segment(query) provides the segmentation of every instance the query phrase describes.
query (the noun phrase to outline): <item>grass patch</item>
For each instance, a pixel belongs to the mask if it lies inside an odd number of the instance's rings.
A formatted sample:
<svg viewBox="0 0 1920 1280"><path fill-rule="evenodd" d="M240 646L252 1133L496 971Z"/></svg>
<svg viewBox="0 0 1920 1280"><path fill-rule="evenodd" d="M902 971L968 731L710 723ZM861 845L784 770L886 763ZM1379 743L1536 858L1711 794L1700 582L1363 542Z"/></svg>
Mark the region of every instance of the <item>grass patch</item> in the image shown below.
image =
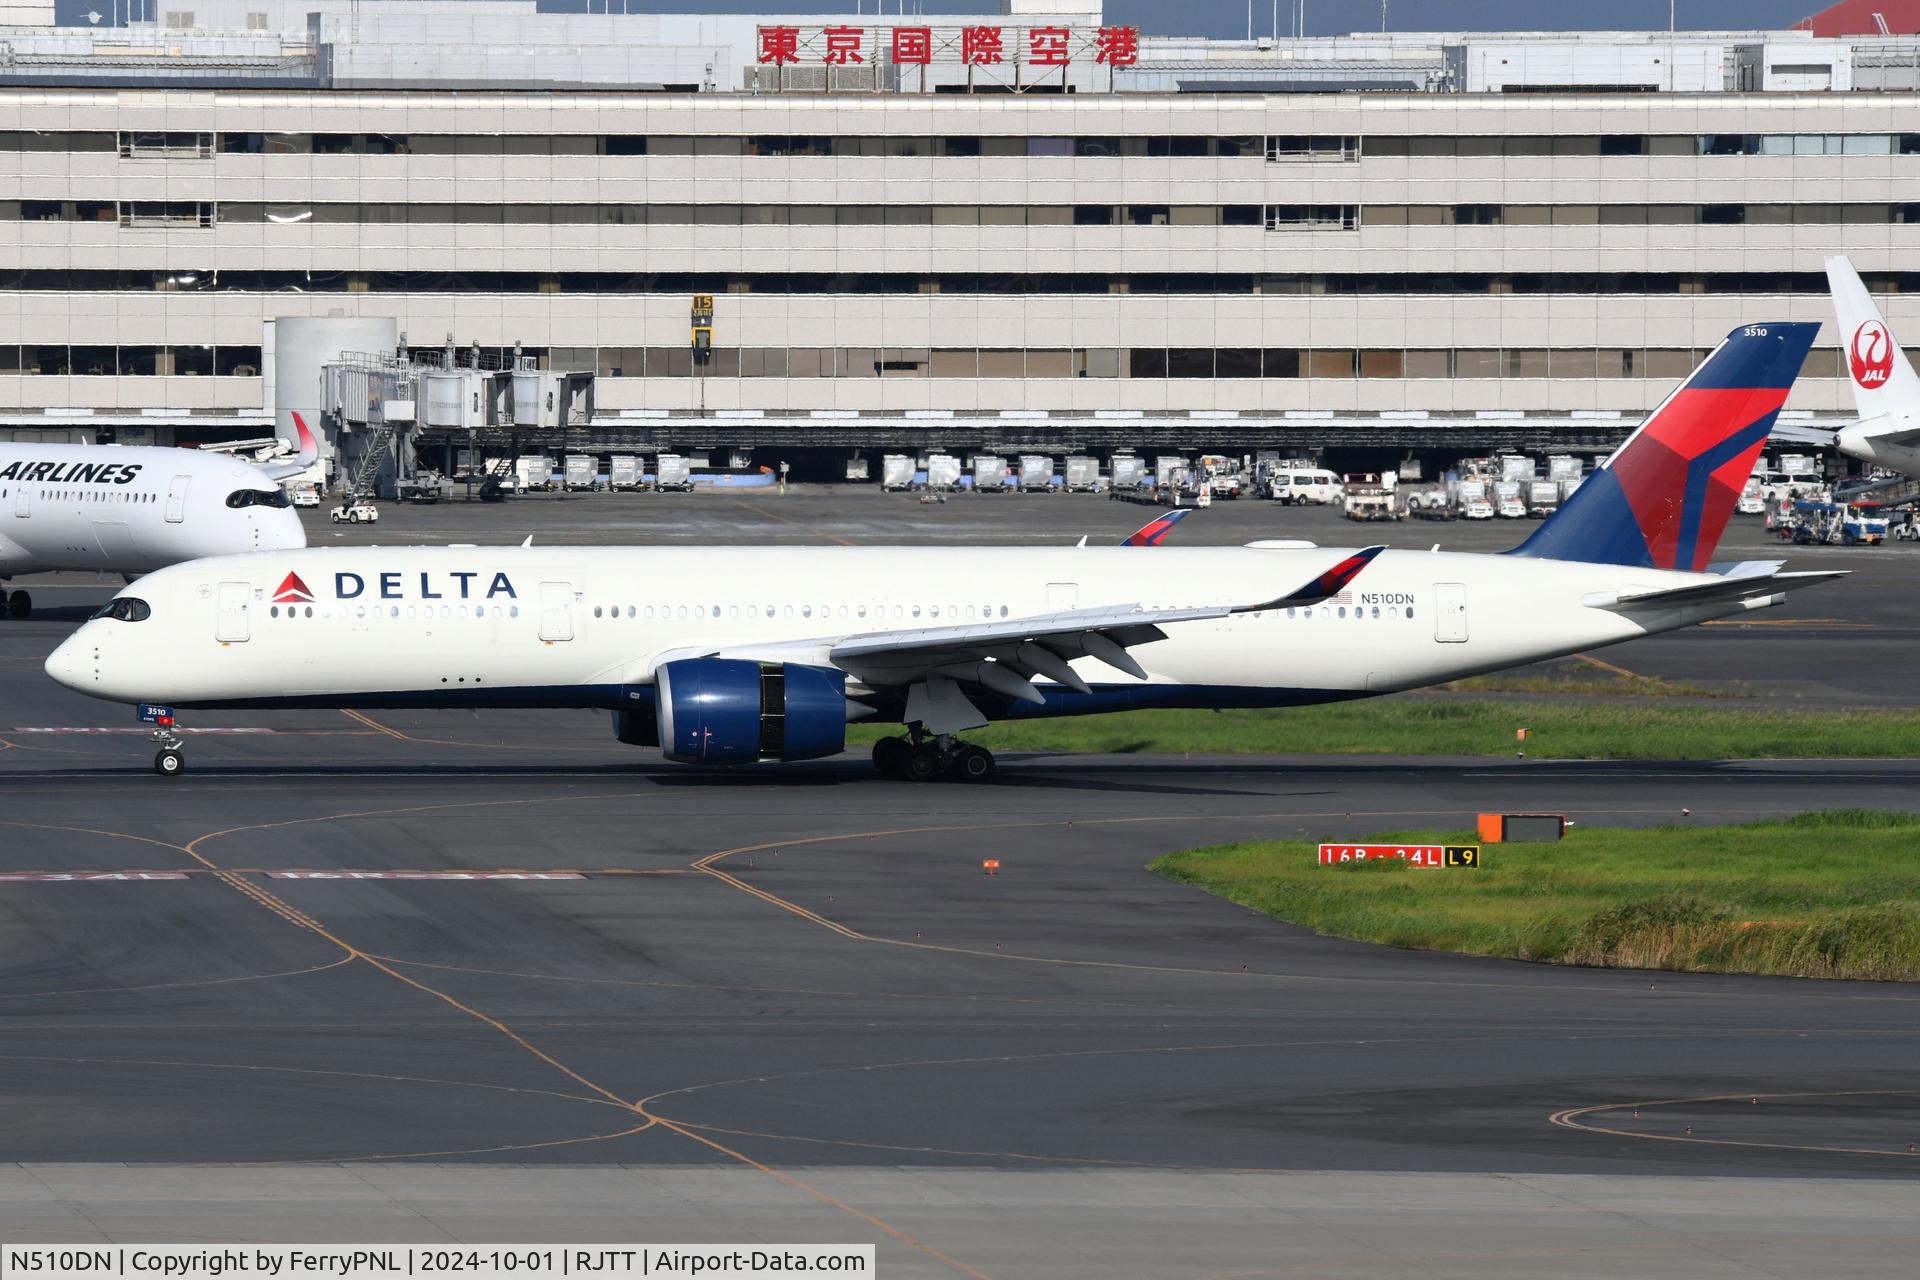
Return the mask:
<svg viewBox="0 0 1920 1280"><path fill-rule="evenodd" d="M1486 845L1479 870L1414 869L1395 861L1319 867L1309 842L1261 841L1188 850L1157 859L1152 870L1320 933L1392 945L1576 965L1909 981L1920 980L1920 815L1845 809L1735 826L1628 829L1575 827L1562 843ZM1471 843L1466 833L1408 832L1368 839L1413 843Z"/></svg>
<svg viewBox="0 0 1920 1280"><path fill-rule="evenodd" d="M1599 696L1641 698L1698 698L1719 699L1747 697L1745 690L1729 686L1711 686L1636 674L1582 655L1530 668L1460 679L1434 687L1446 693L1496 693L1555 696Z"/></svg>
<svg viewBox="0 0 1920 1280"><path fill-rule="evenodd" d="M1506 755L1522 748L1531 758L1689 760L1702 759L1887 758L1920 756L1920 710L1843 711L1700 705L1658 700L1599 702L1512 701L1452 696L1382 698L1303 708L1234 711L1162 710L998 723L964 736L998 750L1100 753ZM849 726L849 741L869 743L897 727ZM1527 742L1515 740L1520 727L1531 730Z"/></svg>

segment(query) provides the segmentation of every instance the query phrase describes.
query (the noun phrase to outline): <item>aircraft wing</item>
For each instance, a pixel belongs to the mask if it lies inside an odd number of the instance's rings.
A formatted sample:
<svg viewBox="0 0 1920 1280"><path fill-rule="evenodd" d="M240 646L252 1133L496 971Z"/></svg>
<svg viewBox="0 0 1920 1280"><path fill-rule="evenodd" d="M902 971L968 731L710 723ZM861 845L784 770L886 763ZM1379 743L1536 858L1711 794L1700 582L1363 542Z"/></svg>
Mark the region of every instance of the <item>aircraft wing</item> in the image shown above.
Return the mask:
<svg viewBox="0 0 1920 1280"><path fill-rule="evenodd" d="M1777 420L1768 437L1769 442L1831 448L1834 444L1838 432L1833 427L1797 422L1782 422Z"/></svg>
<svg viewBox="0 0 1920 1280"><path fill-rule="evenodd" d="M1126 651L1131 647L1166 638L1162 626L1276 608L1316 604L1342 591L1383 549L1379 545L1356 552L1289 593L1259 603L1150 610L1134 603L976 623L851 635L831 644L830 661L868 684L899 685L937 676L980 685L1036 704L1044 700L1030 682L1038 674L1079 692L1089 691L1086 683L1067 662L1088 655L1136 679L1147 679L1147 672Z"/></svg>
<svg viewBox="0 0 1920 1280"><path fill-rule="evenodd" d="M1077 692L1088 692L1089 685L1068 663L1075 658L1092 657L1136 679L1147 679L1147 672L1126 650L1165 638L1165 625L1277 608L1314 605L1341 592L1385 547L1375 546L1352 553L1292 591L1259 603L1151 610L1133 603L1012 618L754 645L674 650L654 656L652 664L699 657L833 664L872 688L913 686L946 703L965 707L965 727L983 723L957 686L973 685L1036 704L1045 700L1030 681L1040 675ZM936 715L928 722L933 728L944 722Z"/></svg>
<svg viewBox="0 0 1920 1280"><path fill-rule="evenodd" d="M309 469L319 458L318 443L299 412L294 412L292 416L300 444L299 450L294 461L259 464L259 468L270 478L278 481L295 476Z"/></svg>
<svg viewBox="0 0 1920 1280"><path fill-rule="evenodd" d="M1752 561L1733 565L1715 581L1656 590L1621 593L1597 593L1586 596L1582 602L1587 607L1617 610L1763 598L1847 576L1848 571L1818 571L1780 572L1781 561Z"/></svg>

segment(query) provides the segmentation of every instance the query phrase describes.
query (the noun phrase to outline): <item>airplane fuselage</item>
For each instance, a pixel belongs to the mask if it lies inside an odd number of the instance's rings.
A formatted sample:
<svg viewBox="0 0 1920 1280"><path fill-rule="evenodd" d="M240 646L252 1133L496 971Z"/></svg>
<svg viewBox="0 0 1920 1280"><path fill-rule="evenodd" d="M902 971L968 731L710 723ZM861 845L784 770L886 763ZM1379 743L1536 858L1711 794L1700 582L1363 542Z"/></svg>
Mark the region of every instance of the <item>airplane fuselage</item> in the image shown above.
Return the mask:
<svg viewBox="0 0 1920 1280"><path fill-rule="evenodd" d="M136 575L186 560L241 551L301 548L306 542L296 513L285 506L228 505L242 491L283 501L276 485L252 464L225 454L159 447L52 445L0 443L0 577L61 570L100 571Z"/></svg>
<svg viewBox="0 0 1920 1280"><path fill-rule="evenodd" d="M145 621L93 620L59 649L47 667L64 684L101 698L192 707L650 706L656 669L666 661L728 653L828 666L834 641L847 636L1042 616L1106 605L1176 606L1243 605L1318 574L1343 553L1328 549L1196 548L951 548L895 547L455 548L331 548L206 559L158 571L127 590L151 608ZM1166 637L1131 650L1148 675L1143 682L1087 656L1071 663L1090 693L1043 681L1044 706L1009 701L983 709L994 715L1068 714L1138 706L1300 705L1407 689L1631 639L1756 607L1754 602L1714 601L1630 610L1594 607L1591 598L1715 580L1707 575L1498 555L1387 550L1342 595L1318 604L1167 625ZM898 719L897 694L850 680L847 694L869 714Z"/></svg>

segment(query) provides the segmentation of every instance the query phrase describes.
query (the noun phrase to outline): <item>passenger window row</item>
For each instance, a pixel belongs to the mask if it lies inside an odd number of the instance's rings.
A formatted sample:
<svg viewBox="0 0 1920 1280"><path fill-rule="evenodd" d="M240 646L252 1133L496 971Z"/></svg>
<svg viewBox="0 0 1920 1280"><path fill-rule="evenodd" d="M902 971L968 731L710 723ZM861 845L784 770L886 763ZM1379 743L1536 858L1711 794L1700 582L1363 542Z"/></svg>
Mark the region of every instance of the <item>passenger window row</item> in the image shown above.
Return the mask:
<svg viewBox="0 0 1920 1280"><path fill-rule="evenodd" d="M862 620L870 618L868 604L810 605L724 605L717 604L658 604L658 619L703 620L776 619ZM871 606L871 621L923 619L930 622L943 619L941 604L914 605L877 603ZM593 605L592 617L605 619L648 620L656 618L656 605ZM945 606L944 620L949 624L965 620L981 621L995 617L995 605L960 605L950 603ZM1009 617L1009 606L999 605L997 618Z"/></svg>

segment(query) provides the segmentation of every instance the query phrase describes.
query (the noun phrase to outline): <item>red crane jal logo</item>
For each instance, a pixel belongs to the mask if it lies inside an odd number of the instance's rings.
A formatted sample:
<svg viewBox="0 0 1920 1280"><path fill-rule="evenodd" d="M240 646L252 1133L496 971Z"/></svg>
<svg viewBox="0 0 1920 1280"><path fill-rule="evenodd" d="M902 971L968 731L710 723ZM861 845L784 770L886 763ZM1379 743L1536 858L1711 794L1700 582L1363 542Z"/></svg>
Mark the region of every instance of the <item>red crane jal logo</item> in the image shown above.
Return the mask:
<svg viewBox="0 0 1920 1280"><path fill-rule="evenodd" d="M1878 389L1886 385L1891 373L1893 358L1893 345L1886 327L1877 320L1870 320L1860 325L1854 333L1849 350L1849 365L1852 378L1861 388Z"/></svg>
<svg viewBox="0 0 1920 1280"><path fill-rule="evenodd" d="M289 572L280 584L272 598L275 603L313 603L314 598L309 589L297 573Z"/></svg>

